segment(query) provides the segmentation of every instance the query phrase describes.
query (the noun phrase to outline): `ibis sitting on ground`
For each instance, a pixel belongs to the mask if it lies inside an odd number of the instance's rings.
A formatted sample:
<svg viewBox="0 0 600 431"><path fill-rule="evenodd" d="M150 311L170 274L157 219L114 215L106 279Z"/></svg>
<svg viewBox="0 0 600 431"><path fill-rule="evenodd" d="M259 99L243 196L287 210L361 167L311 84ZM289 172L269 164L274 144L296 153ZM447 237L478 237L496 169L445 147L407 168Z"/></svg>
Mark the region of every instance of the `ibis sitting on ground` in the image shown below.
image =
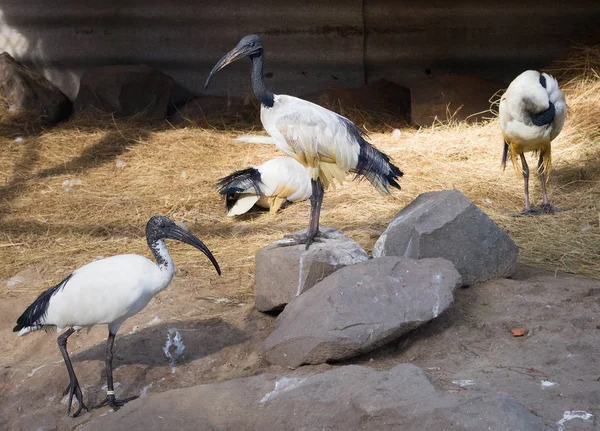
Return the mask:
<svg viewBox="0 0 600 431"><path fill-rule="evenodd" d="M229 217L244 214L255 205L270 209L271 214L275 214L285 202L295 202L309 199L311 195L311 183L306 168L293 158L289 157L280 157L268 161L261 165L237 171L219 180L217 186L221 195L226 195L226 205Z"/></svg>
<svg viewBox="0 0 600 431"><path fill-rule="evenodd" d="M284 245L304 243L307 249L319 233L319 219L324 187L328 188L333 180L341 181L349 171L359 177L366 177L381 194L390 194L390 186L400 189L397 179L403 175L399 168L392 164L388 156L378 150L367 141L364 133L358 129L356 125L346 118L320 106L292 96L274 94L266 88L263 76L263 43L257 35L249 35L242 38L235 48L229 52L214 66L205 84L206 90L213 75L234 61L244 57L249 57L252 64L251 82L254 94L261 103L261 122L280 150L287 155L293 157L307 168L311 181L311 209L309 227L306 235Z"/></svg>
<svg viewBox="0 0 600 431"><path fill-rule="evenodd" d="M550 74L529 70L522 73L513 80L501 98L499 109L499 120L504 139L504 147L502 161L502 169L506 166L508 156L518 171L517 155L521 160L524 182L525 208L519 215L533 215L553 213L556 209L548 202L546 184L551 168L551 142L560 132L564 124L567 108L564 96L555 79ZM539 152L538 169L542 192L543 201L540 209L531 208L529 196L529 169L524 153L531 151Z"/></svg>
<svg viewBox="0 0 600 431"><path fill-rule="evenodd" d="M168 238L178 240L193 246L203 252L210 259L220 276L219 265L209 249L196 237L178 226L169 217L159 216L152 216L146 226L146 239L157 263L139 255L131 254L119 255L92 262L76 270L58 284L42 293L25 311L17 320L17 324L13 329L20 336L51 326L56 326L58 332L68 328L58 339L58 345L63 357L71 381L65 393L69 393L67 414L70 414L73 396L77 399L79 406L73 417L78 416L83 409L89 410L84 404L82 392L67 351L67 338L77 330L99 324L107 324L109 332L106 347L107 397L98 407L108 404L116 410L131 398L124 400L115 399L112 370L113 348L115 335L123 322L143 309L153 297L169 285L174 275L174 267L172 259L163 240Z"/></svg>

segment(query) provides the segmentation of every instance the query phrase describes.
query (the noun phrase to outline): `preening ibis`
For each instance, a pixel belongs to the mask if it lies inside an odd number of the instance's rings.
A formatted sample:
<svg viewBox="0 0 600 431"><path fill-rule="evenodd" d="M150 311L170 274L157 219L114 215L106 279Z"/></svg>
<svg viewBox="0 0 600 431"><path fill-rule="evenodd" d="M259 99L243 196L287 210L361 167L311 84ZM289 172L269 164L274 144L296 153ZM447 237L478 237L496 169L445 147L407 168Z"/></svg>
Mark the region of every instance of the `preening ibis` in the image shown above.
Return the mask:
<svg viewBox="0 0 600 431"><path fill-rule="evenodd" d="M170 218L163 216L152 216L146 224L146 236L147 242L156 260L156 264L143 256L132 254L123 254L92 262L76 270L59 283L42 293L25 311L18 319L13 331L22 336L49 326L56 326L58 332L68 328L65 332L58 337L58 343L71 381L64 395L69 394L67 414L70 414L73 396L77 399L79 406L73 417L78 416L84 408L88 410L83 401L83 396L67 351L67 338L77 330L99 324L107 324L109 332L106 347L107 397L98 407L108 404L116 410L131 398L124 400L115 399L112 370L113 348L115 335L123 322L143 309L155 295L169 286L174 274L174 264L163 240L168 238L184 242L202 251L210 260L220 276L219 265L209 249L195 236L179 227Z"/></svg>
<svg viewBox="0 0 600 431"><path fill-rule="evenodd" d="M293 202L307 200L311 195L311 183L306 168L293 158L289 157L280 157L268 161L259 166L237 171L221 179L217 183L219 193L226 196L226 205L229 217L244 214L255 204L264 208L270 208L271 214L275 214L286 201Z"/></svg>
<svg viewBox="0 0 600 431"><path fill-rule="evenodd" d="M344 117L313 103L291 96L274 94L267 89L263 77L263 43L258 35L249 35L242 38L235 48L226 54L213 68L205 84L206 90L213 75L234 61L244 57L249 57L252 64L251 82L254 94L261 103L261 122L280 150L287 155L293 157L308 169L312 187L310 221L306 236L285 244L305 243L307 249L318 234L319 220L323 191L335 180L342 180L349 171L360 177L366 177L381 194L390 194L390 186L400 189L397 179L403 175L399 168L391 163L388 156L378 150L367 141L364 133L358 129L356 125Z"/></svg>
<svg viewBox="0 0 600 431"><path fill-rule="evenodd" d="M501 98L499 109L499 120L504 139L504 147L502 159L502 168L505 168L508 156L517 170L517 156L520 157L524 181L525 207L520 215L534 215L548 213L552 213L557 209L548 203L546 187L547 179L551 169L551 142L560 132L564 124L566 113L566 104L564 96L556 80L548 74L532 70L527 70L515 78ZM529 192L529 170L524 153L531 151L539 151L538 170L542 191L543 201L540 209L533 209L530 205Z"/></svg>

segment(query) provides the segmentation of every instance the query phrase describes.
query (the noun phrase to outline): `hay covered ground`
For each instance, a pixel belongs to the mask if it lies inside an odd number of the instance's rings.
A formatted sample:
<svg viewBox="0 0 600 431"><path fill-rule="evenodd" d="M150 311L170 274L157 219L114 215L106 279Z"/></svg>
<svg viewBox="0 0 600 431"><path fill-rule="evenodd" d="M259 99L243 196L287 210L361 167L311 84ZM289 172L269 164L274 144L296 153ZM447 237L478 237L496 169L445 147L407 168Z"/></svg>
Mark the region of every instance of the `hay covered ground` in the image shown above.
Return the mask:
<svg viewBox="0 0 600 431"><path fill-rule="evenodd" d="M183 244L170 244L177 268L199 279L196 289L208 288L242 301L252 297L254 255L261 247L285 234L305 228L308 222L309 201L292 205L273 217L266 213L256 213L237 219L225 217L224 203L212 186L217 179L233 171L281 155L274 146L233 143L233 139L241 133L262 133L259 128L226 127L204 128L193 126L175 128L168 122L150 125L91 112L48 130L37 130L20 124L3 114L0 129L0 279L8 279L29 266L42 272L46 287L61 280L71 270L97 257L123 253L137 253L151 257L144 236L145 223L152 214L164 214L182 222L209 246L222 266L223 276L218 278L207 260L195 250ZM600 279L600 98L600 78L594 71L600 57L597 49L583 49L557 71L570 109L564 130L553 143L553 166L549 189L551 203L575 209L550 216L514 218L511 212L523 209L523 180L508 167L504 174L499 167L503 141L496 119L477 125L448 122L420 130L402 128L400 136L393 136L389 126L370 131L371 141L390 156L406 175L401 180L402 190L389 197L382 197L366 182L349 182L325 194L321 224L341 229L369 251L393 216L422 192L452 188L460 190L506 230L520 247L520 262ZM32 298L41 286L0 284L0 298L25 295ZM531 176L533 204L541 202L538 179ZM371 129L367 122L358 125Z"/></svg>

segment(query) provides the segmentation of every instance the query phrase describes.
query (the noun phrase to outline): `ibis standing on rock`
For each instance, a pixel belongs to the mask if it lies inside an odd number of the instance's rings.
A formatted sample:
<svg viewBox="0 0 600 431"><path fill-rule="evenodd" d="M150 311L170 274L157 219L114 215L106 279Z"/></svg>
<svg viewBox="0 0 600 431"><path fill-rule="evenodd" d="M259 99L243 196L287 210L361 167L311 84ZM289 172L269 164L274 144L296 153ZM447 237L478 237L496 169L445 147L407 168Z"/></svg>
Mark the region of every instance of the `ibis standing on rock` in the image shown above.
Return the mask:
<svg viewBox="0 0 600 431"><path fill-rule="evenodd" d="M293 158L289 157L279 157L268 161L261 165L237 171L221 179L217 183L219 193L226 196L226 205L229 217L244 214L256 204L261 207L270 209L271 214L275 214L285 202L294 202L306 200L311 197L311 183L306 168Z"/></svg>
<svg viewBox="0 0 600 431"><path fill-rule="evenodd" d="M133 397L126 400L115 399L112 370L113 348L115 335L123 322L143 309L155 295L169 286L174 274L174 267L172 259L163 240L167 238L178 240L193 246L203 252L210 260L220 276L219 265L209 249L196 237L178 226L169 217L153 216L146 225L146 236L147 242L156 260L156 263L140 255L130 254L119 255L92 262L76 270L58 284L42 293L25 311L18 319L13 331L22 336L49 326L56 326L58 332L68 328L58 339L58 345L63 357L71 381L65 393L69 394L67 414L70 414L73 396L77 399L79 406L73 417L78 416L83 409L88 410L83 401L83 395L67 351L67 338L77 330L99 324L107 324L109 332L106 347L107 397L98 407L108 404L116 410Z"/></svg>
<svg viewBox="0 0 600 431"><path fill-rule="evenodd" d="M280 150L287 155L293 157L307 168L311 181L311 209L309 226L306 235L289 242L285 245L302 243L309 247L319 233L319 218L324 189L328 187L334 179L341 182L348 172L354 173L357 177L366 177L381 194L390 194L390 186L400 189L397 179L403 175L399 168L392 164L388 156L378 150L365 139L365 134L358 129L356 125L344 117L313 103L291 96L274 94L267 89L263 77L263 43L257 35L249 35L242 38L235 48L228 53L214 66L205 84L206 90L213 75L229 64L243 57L249 57L252 64L251 80L253 91L261 104L261 122Z"/></svg>
<svg viewBox="0 0 600 431"><path fill-rule="evenodd" d="M517 155L521 160L524 182L525 208L519 215L533 215L553 213L557 209L550 204L547 197L546 184L551 167L551 142L560 132L564 124L567 108L564 96L555 79L548 74L532 70L527 70L515 78L501 98L499 109L499 120L504 139L504 148L502 160L502 169L506 166L508 156L518 170ZM539 152L538 169L542 192L543 201L540 209L531 208L529 196L529 168L524 153L534 151Z"/></svg>

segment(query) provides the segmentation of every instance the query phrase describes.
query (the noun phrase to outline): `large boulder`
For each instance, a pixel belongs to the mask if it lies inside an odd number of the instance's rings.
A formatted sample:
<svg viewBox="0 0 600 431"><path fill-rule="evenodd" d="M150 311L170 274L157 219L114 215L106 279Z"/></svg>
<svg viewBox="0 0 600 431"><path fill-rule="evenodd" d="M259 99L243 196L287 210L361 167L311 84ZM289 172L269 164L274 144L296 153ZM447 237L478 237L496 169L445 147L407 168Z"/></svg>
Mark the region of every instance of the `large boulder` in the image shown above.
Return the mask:
<svg viewBox="0 0 600 431"><path fill-rule="evenodd" d="M160 71L146 65L115 65L96 67L88 70L82 75L78 94L75 100L75 111L79 112L92 107L124 117L128 116L139 115L152 120L165 118L175 95L176 88L174 80L169 76Z"/></svg>
<svg viewBox="0 0 600 431"><path fill-rule="evenodd" d="M0 55L0 97L10 111L19 111L44 125L52 125L68 118L72 112L72 103L63 93L42 75L22 65L5 52Z"/></svg>
<svg viewBox="0 0 600 431"><path fill-rule="evenodd" d="M461 277L450 261L443 259L427 259L419 261L403 257L386 257L370 260L340 269L288 304L278 318L278 327L264 342L265 358L273 364L295 367L304 364L315 364L344 359L372 350L399 337L438 316L453 303L453 290L461 284Z"/></svg>
<svg viewBox="0 0 600 431"><path fill-rule="evenodd" d="M286 239L277 241L266 246L256 254L254 286L255 296L255 307L260 311L275 311L283 309L288 302L309 289L329 275L342 267L358 263L367 260L368 256L361 246L338 230L321 226L320 231L327 233L327 238L313 244L307 251L304 245L298 245L282 247L278 246Z"/></svg>
<svg viewBox="0 0 600 431"><path fill-rule="evenodd" d="M119 411L94 417L77 428L82 431L90 431L112 429L169 431L266 430L393 430L398 431L421 430L451 430L455 431L496 430L517 430L540 431L546 429L543 420L511 398L495 394L450 393L437 389L421 369L409 364L401 364L387 371L377 371L371 368L353 365L341 367L310 376L299 373L288 375L266 374L168 391L132 401Z"/></svg>
<svg viewBox="0 0 600 431"><path fill-rule="evenodd" d="M463 285L469 285L491 279L511 276L516 272L517 264L518 248L510 237L470 200L457 190L445 190L437 192L428 192L420 195L410 204L398 213L374 245L372 257L393 256L405 256L417 259L440 257L450 260L462 276Z"/></svg>

